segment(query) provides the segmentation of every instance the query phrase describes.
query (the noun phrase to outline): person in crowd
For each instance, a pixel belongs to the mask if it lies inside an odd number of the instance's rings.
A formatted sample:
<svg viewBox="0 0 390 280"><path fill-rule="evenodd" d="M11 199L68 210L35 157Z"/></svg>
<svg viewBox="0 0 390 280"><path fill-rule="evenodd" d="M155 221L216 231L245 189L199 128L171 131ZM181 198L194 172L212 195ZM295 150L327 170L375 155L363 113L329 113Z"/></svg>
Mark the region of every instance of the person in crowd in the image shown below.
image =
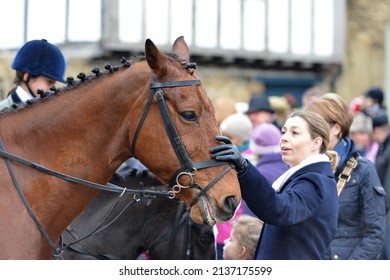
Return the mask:
<svg viewBox="0 0 390 280"><path fill-rule="evenodd" d="M264 123L259 125L253 129L249 147L253 154L257 157L255 166L271 185L280 175L287 171L289 167L282 159L282 155L279 144L280 139L281 135L280 129L273 124L269 123ZM242 201L242 213L250 215L255 216L252 212L248 207L245 201Z"/></svg>
<svg viewBox="0 0 390 280"><path fill-rule="evenodd" d="M309 104L314 100L318 99L323 94L323 90L318 86L312 86L304 91L301 98L302 103L302 107L304 107Z"/></svg>
<svg viewBox="0 0 390 280"><path fill-rule="evenodd" d="M277 127L281 127L285 122L286 118L292 111L292 109L286 97L284 96L269 96L268 99L272 109L274 110L274 119L273 123L277 125Z"/></svg>
<svg viewBox="0 0 390 280"><path fill-rule="evenodd" d="M298 105L298 102L296 97L293 93L289 92L286 93L282 96L286 99L289 105L289 109L290 113L297 109Z"/></svg>
<svg viewBox="0 0 390 280"><path fill-rule="evenodd" d="M263 123L273 123L275 122L274 115L274 110L271 106L267 96L263 95L253 95L250 100L249 103L248 110L244 113L248 116L252 123L253 127L255 127L260 124Z"/></svg>
<svg viewBox="0 0 390 280"><path fill-rule="evenodd" d="M215 110L215 116L217 121L217 125L220 126L220 125L224 119L225 119L229 116L234 114L237 113L236 105L237 103L235 99L231 97L227 96L220 96L213 101L213 103Z"/></svg>
<svg viewBox="0 0 390 280"><path fill-rule="evenodd" d="M375 168L374 164L366 158L360 156L353 141L349 136L349 132L353 117L348 105L340 95L333 93L326 93L320 98L306 106L305 110L319 114L325 119L328 124L328 128L330 137L329 148L337 152L339 160L338 166L335 171L335 177L337 181L339 200L337 231L335 238L333 239L325 256L325 259L377 259L381 251L384 243L385 229L385 198L386 194L382 186Z"/></svg>
<svg viewBox="0 0 390 280"><path fill-rule="evenodd" d="M390 155L390 130L387 113L386 115L381 115L373 118L372 123L374 132L373 133L373 139L379 143L379 147L377 155L375 164L378 175L381 182L387 194L386 199L386 218L385 243L382 252L381 259L390 260L390 161L389 163Z"/></svg>
<svg viewBox="0 0 390 280"><path fill-rule="evenodd" d="M229 137L238 148L241 154L249 160L253 162L253 157L252 153L249 148L249 143L251 135L252 129L252 124L248 117L241 113L236 113L229 116L221 122L220 127L221 134L227 137ZM232 222L240 216L242 212L242 203L238 210L237 210L233 219L227 222L220 224L216 224L217 232L216 242L217 244L217 259L223 259L223 248L225 239L229 237L231 230L231 226Z"/></svg>
<svg viewBox="0 0 390 280"><path fill-rule="evenodd" d="M375 163L375 160L379 145L373 138L373 133L372 118L360 111L354 113L352 124L350 128L350 138L353 140L360 155L368 158L371 162Z"/></svg>
<svg viewBox="0 0 390 280"><path fill-rule="evenodd" d="M386 111L383 103L384 99L384 95L383 91L380 87L374 86L370 88L363 94L362 103L362 111L363 111L368 115L372 117L372 118L381 115L386 114Z"/></svg>
<svg viewBox="0 0 390 280"><path fill-rule="evenodd" d="M249 216L242 213L231 225L231 229L230 236L224 241L223 252L223 260L254 260L256 247L259 237L263 223L262 221L255 217Z"/></svg>
<svg viewBox="0 0 390 280"><path fill-rule="evenodd" d="M258 169L268 181L271 184L281 175L290 167L282 159L282 155L281 150L279 144L281 136L281 130L273 124L269 123L264 123L253 129L249 147L254 155L257 156L256 166Z"/></svg>
<svg viewBox="0 0 390 280"><path fill-rule="evenodd" d="M354 115L359 112L365 113L363 111L362 105L363 103L363 96L357 96L353 98L352 99L349 104L349 107L351 111L353 114Z"/></svg>
<svg viewBox="0 0 390 280"><path fill-rule="evenodd" d="M41 90L45 92L49 90L57 81L65 83L64 78L66 67L66 62L64 56L59 48L44 39L40 40L33 40L26 43L18 50L10 66L16 71L15 80L14 78L15 87L10 90L7 97L0 104L0 110L10 107L14 104L21 103L39 96L37 92Z"/></svg>
<svg viewBox="0 0 390 280"><path fill-rule="evenodd" d="M254 159L252 155L252 151L250 149L249 145L251 137L252 129L253 129L252 124L249 118L245 115L241 113L237 113L230 115L224 119L221 123L219 127L222 134L231 139L234 144L238 147L240 152L246 157L253 162Z"/></svg>
<svg viewBox="0 0 390 280"><path fill-rule="evenodd" d="M287 119L281 130L282 134L280 145L283 160L291 167L271 185L255 166L243 157L236 146L231 143L230 139L223 136L217 136L216 140L224 143L210 149L211 158L216 160L227 161L234 165L240 185L242 196L253 213L264 222L256 251L256 259L275 260L300 259L322 259L336 233L338 202L336 183L332 169L337 159L337 153L327 151L327 146L329 142L329 131L327 122L318 114L306 111L299 110L292 113Z"/></svg>

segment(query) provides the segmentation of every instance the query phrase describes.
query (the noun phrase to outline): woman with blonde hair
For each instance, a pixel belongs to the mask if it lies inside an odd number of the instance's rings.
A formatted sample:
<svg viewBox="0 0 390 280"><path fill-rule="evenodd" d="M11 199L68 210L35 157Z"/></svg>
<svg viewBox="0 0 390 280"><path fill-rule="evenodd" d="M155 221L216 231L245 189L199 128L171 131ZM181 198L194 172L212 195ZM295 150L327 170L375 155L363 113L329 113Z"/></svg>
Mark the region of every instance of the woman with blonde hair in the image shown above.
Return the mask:
<svg viewBox="0 0 390 280"><path fill-rule="evenodd" d="M338 165L334 173L337 180L339 199L338 222L336 236L332 241L328 250L324 257L327 259L376 259L380 253L384 243L385 229L385 191L381 184L375 168L372 162L367 159L360 156L353 141L349 136L353 117L348 105L341 96L334 93L327 93L320 98L314 101L305 107L306 111L314 112L319 114L327 121L330 138L329 148L337 152L339 159Z"/></svg>
<svg viewBox="0 0 390 280"><path fill-rule="evenodd" d="M284 173L271 185L255 166L242 156L235 145L227 138L219 135L215 138L225 144L214 147L210 150L212 159L230 162L235 168L238 175L242 196L253 213L264 222L258 243L255 258L273 260L302 259L322 259L335 235L337 223L338 200L335 179L331 169L336 166L337 158L335 153L326 151L329 143L329 131L327 122L318 114L306 111L296 111L289 115L281 130L282 134L279 144L282 152L282 160L288 164L290 168Z"/></svg>

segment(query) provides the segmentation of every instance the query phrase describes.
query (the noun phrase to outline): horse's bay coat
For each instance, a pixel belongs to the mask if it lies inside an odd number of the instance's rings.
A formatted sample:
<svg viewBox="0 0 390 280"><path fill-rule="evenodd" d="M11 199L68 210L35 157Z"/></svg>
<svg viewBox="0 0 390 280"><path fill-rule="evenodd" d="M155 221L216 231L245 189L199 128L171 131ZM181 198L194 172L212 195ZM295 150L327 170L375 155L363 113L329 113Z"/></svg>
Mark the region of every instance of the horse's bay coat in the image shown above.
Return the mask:
<svg viewBox="0 0 390 280"><path fill-rule="evenodd" d="M328 247L336 232L338 211L338 200L335 179L328 162L318 162L304 167L293 174L285 183L279 194L274 190L264 177L252 164L248 163L248 169L239 178L243 198L254 214L265 222L257 248L256 259L281 260L294 259L299 260L322 259Z"/></svg>

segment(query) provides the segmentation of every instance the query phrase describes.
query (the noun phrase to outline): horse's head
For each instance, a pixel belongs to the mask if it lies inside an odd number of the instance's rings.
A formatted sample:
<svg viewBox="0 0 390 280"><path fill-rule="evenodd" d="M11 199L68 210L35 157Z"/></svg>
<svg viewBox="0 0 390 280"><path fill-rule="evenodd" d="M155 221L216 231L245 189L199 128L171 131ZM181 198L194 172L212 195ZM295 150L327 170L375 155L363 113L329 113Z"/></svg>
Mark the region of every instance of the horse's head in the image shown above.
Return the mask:
<svg viewBox="0 0 390 280"><path fill-rule="evenodd" d="M226 163L220 163L210 160L210 148L219 144L215 139L215 135L221 135L216 122L214 108L202 85L194 73L196 64L189 62L189 49L183 37L178 37L173 46L173 54L169 55L161 52L149 38L145 44L145 57L151 73L150 95L149 100L144 108L136 108L136 110L144 109L144 115L140 117L131 130L134 134L132 148L133 152L162 182L170 184L177 197L185 202L187 206L191 208L191 217L195 222L212 225L226 221L232 218L241 198L236 172ZM151 142L158 142L162 145L150 145ZM148 131L146 127L153 129Z"/></svg>

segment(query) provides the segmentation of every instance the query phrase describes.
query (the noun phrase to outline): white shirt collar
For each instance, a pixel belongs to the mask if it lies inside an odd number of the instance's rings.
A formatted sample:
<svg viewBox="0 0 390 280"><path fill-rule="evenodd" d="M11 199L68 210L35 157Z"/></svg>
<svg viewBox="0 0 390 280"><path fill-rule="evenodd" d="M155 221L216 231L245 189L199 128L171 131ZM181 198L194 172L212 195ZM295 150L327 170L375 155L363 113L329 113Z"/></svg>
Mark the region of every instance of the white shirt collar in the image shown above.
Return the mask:
<svg viewBox="0 0 390 280"><path fill-rule="evenodd" d="M302 168L310 164L318 162L328 162L330 161L328 156L324 154L317 154L309 156L305 159L299 164L289 169L278 178L272 185L272 186L275 190L279 192L281 188L287 180L289 178L297 171Z"/></svg>
<svg viewBox="0 0 390 280"><path fill-rule="evenodd" d="M26 101L34 98L30 93L25 91L19 84L16 89L16 92L18 96L21 100L22 102L26 102Z"/></svg>

